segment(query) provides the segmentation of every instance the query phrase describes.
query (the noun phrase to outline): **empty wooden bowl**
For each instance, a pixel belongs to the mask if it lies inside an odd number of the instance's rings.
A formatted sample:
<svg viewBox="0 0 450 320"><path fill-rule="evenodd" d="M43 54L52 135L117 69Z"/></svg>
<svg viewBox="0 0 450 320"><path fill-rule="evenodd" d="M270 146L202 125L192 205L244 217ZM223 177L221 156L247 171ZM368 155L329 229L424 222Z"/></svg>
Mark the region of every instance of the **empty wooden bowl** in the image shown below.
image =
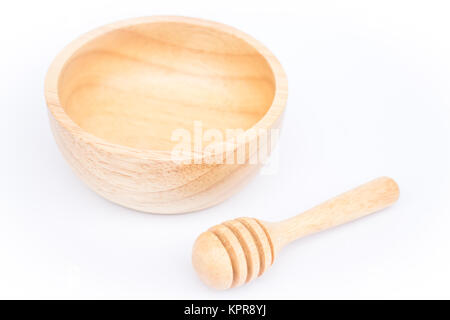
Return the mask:
<svg viewBox="0 0 450 320"><path fill-rule="evenodd" d="M115 203L142 211L156 213L179 213L193 211L214 205L230 196L257 171L262 163L249 161L264 145L260 143L254 144L256 140L261 141L262 131L270 132L279 128L287 97L287 80L279 62L264 46L249 36L231 27L214 22L182 17L145 17L114 23L89 32L71 43L55 58L46 76L45 92L51 127L58 145L66 159L80 177L96 192ZM207 151L197 145L198 129L203 140L207 131L216 132L214 148ZM243 146L246 151L240 161L209 161L213 155L225 155L224 160L236 157ZM174 152L180 145L180 138L183 134L184 144L193 148L182 148L179 159L174 159ZM185 135L193 138L186 142ZM233 128L233 134L226 135Z"/></svg>

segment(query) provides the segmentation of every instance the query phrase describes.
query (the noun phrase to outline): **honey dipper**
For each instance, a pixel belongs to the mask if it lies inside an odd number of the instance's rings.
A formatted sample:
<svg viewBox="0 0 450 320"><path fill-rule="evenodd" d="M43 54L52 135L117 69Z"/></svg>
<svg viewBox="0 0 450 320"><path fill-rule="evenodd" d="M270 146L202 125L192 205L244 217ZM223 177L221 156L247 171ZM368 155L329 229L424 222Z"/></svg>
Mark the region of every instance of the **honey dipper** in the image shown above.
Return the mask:
<svg viewBox="0 0 450 320"><path fill-rule="evenodd" d="M193 247L192 260L193 265L201 280L209 286L218 289L226 289L239 286L252 280L261 275L271 266L277 253L287 244L297 239L362 217L382 209L394 203L399 198L399 187L393 179L386 177L380 177L356 188L329 200L299 215L280 222L267 222L252 218L240 218L224 222L209 229L198 237Z"/></svg>

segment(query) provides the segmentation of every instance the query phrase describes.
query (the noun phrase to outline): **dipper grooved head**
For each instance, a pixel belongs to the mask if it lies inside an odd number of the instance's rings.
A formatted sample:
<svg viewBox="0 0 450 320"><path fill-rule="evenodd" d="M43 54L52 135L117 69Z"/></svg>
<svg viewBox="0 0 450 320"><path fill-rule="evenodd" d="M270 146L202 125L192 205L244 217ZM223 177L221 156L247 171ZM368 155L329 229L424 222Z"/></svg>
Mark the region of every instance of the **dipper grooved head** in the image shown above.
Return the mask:
<svg viewBox="0 0 450 320"><path fill-rule="evenodd" d="M199 236L194 245L192 259L193 265L203 282L212 287L218 289L227 289L233 287L239 286L254 279L266 271L273 261L273 252L271 242L266 231L261 223L255 219L251 218L239 218L241 219L231 220L211 228Z"/></svg>

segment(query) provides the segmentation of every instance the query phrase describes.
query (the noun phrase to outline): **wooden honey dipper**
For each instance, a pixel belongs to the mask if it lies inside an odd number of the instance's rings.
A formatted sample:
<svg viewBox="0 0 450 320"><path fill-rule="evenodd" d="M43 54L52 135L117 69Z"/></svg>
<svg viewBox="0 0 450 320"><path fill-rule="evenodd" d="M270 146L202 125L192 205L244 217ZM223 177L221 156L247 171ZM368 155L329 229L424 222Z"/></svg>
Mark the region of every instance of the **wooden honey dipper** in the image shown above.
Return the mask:
<svg viewBox="0 0 450 320"><path fill-rule="evenodd" d="M211 228L199 236L194 244L192 258L193 265L201 280L208 285L217 289L226 289L244 284L263 274L273 262L276 255L285 245L297 239L362 217L382 209L394 203L399 198L399 189L397 184L393 179L386 177L380 177L343 194L329 200L301 214L283 221L274 223L262 221L254 218L240 218L222 223Z"/></svg>

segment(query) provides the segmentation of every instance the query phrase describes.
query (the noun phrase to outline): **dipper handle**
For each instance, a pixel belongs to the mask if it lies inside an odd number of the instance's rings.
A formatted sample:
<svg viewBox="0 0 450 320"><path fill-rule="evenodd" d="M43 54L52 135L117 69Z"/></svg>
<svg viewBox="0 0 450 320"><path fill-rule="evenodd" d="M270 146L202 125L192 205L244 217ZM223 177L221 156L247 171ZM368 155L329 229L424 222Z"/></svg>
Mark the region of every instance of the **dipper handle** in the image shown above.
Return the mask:
<svg viewBox="0 0 450 320"><path fill-rule="evenodd" d="M285 245L299 238L324 230L340 225L365 216L387 207L394 203L399 198L399 189L397 184L393 179L386 177L380 177L358 187L333 198L299 215L277 223L270 223L264 222L271 236L276 252Z"/></svg>

